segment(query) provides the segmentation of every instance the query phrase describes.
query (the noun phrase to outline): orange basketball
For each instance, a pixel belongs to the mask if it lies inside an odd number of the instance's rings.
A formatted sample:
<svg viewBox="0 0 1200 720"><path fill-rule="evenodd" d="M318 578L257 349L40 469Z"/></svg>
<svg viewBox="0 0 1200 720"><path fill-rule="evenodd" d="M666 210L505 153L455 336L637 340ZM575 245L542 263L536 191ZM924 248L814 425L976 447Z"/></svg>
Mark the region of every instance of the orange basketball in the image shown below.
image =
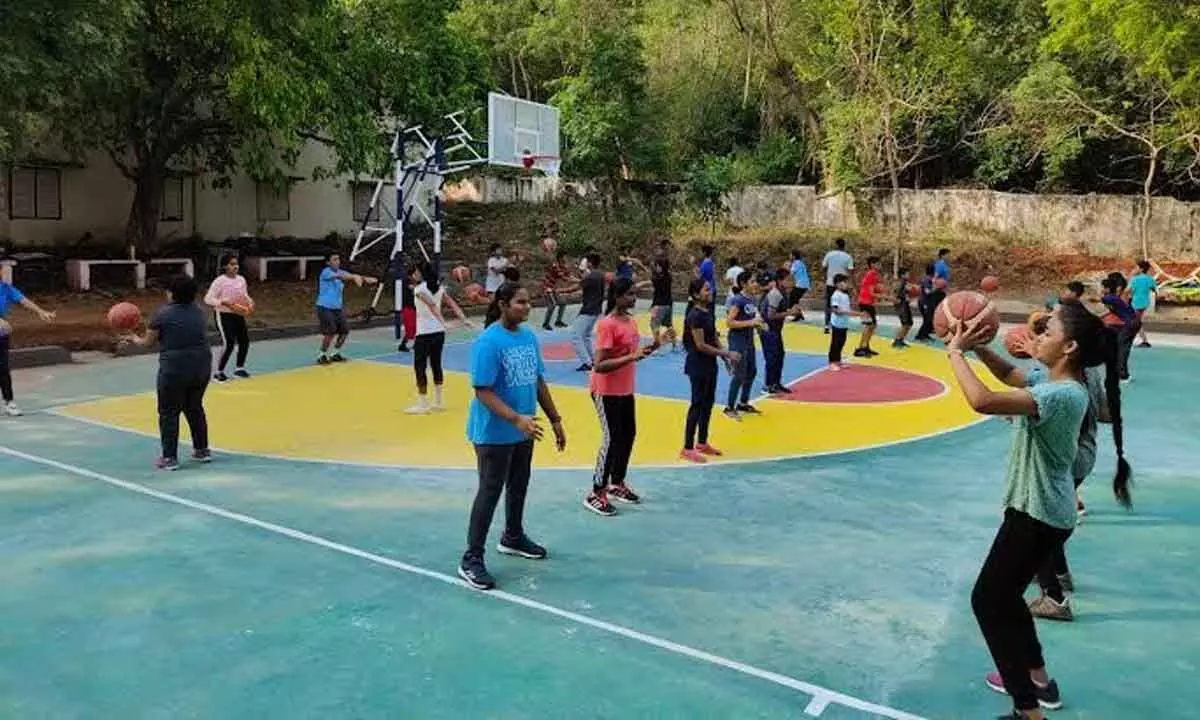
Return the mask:
<svg viewBox="0 0 1200 720"><path fill-rule="evenodd" d="M913 284L907 284L907 294L909 298L915 299L920 297L922 291L920 286Z"/></svg>
<svg viewBox="0 0 1200 720"><path fill-rule="evenodd" d="M452 279L461 284L469 281L471 277L471 272L470 268L464 265L460 265L453 268L451 272Z"/></svg>
<svg viewBox="0 0 1200 720"><path fill-rule="evenodd" d="M547 237L542 240L542 247L545 252L549 254L553 254L556 250L557 244L555 238Z"/></svg>
<svg viewBox="0 0 1200 720"><path fill-rule="evenodd" d="M1000 287L1000 281L998 277L992 276L987 276L982 279L980 286L981 290L986 293L993 293L998 291Z"/></svg>
<svg viewBox="0 0 1200 720"><path fill-rule="evenodd" d="M483 287L477 283L471 283L465 286L464 291L465 298L468 302L478 304L487 301L487 296Z"/></svg>
<svg viewBox="0 0 1200 720"><path fill-rule="evenodd" d="M1005 348L1010 355L1015 358L1027 359L1031 357L1025 350L1026 344L1031 341L1034 335L1028 326L1016 326L1006 332L1004 338L1004 344Z"/></svg>
<svg viewBox="0 0 1200 720"><path fill-rule="evenodd" d="M232 302L226 304L235 312L240 315L247 316L253 312L254 304L250 297L243 293L232 299Z"/></svg>
<svg viewBox="0 0 1200 720"><path fill-rule="evenodd" d="M938 277L933 280L932 284L935 289L940 290L944 290L948 289L949 285L948 281L944 278Z"/></svg>
<svg viewBox="0 0 1200 720"><path fill-rule="evenodd" d="M979 327L987 329L981 338L982 342L989 342L994 339L999 330L1000 321L998 309L984 294L971 291L960 291L952 294L939 304L934 316L934 328L937 335L944 340L948 339L953 330L962 324L969 329Z"/></svg>
<svg viewBox="0 0 1200 720"><path fill-rule="evenodd" d="M111 307L107 313L107 323L115 330L122 332L129 332L137 329L143 322L141 310L134 303L122 302Z"/></svg>
<svg viewBox="0 0 1200 720"><path fill-rule="evenodd" d="M605 284L612 284L614 280L615 276L614 272L610 271L605 273Z"/></svg>

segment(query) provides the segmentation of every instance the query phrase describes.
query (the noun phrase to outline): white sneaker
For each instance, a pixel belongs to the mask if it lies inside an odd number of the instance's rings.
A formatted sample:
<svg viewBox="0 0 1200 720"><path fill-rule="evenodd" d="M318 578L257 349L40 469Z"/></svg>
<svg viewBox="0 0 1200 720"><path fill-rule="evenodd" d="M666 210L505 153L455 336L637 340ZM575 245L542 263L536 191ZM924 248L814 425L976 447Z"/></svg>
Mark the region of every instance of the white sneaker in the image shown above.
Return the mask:
<svg viewBox="0 0 1200 720"><path fill-rule="evenodd" d="M23 415L23 414L19 407L13 402L8 402L5 406L4 410L6 415L13 417L18 417Z"/></svg>
<svg viewBox="0 0 1200 720"><path fill-rule="evenodd" d="M406 411L407 414L420 415L428 414L430 410L429 406L423 403L419 403L410 407Z"/></svg>
<svg viewBox="0 0 1200 720"><path fill-rule="evenodd" d="M447 409L443 402L434 402L431 407L432 412L443 412Z"/></svg>

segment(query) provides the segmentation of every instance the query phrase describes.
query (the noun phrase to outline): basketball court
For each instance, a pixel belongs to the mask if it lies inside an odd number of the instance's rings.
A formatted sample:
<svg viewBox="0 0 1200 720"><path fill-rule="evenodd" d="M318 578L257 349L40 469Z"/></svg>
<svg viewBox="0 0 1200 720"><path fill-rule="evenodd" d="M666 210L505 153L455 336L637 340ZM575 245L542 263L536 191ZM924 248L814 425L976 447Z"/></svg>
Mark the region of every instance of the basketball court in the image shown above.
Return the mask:
<svg viewBox="0 0 1200 720"><path fill-rule="evenodd" d="M728 452L727 462L700 467L677 462L686 403L682 356L666 353L639 364L639 435L631 481L646 503L600 519L582 506L600 430L564 332L541 335L553 391L566 420L568 451L539 447L527 515L530 534L550 548L551 559L537 564L488 553L500 592L472 592L454 577L476 480L464 435L470 332L453 333L447 349L447 413L419 418L403 413L415 397L411 370L386 331L352 334L346 365L316 367L314 338L256 344L250 359L255 378L211 388L208 401L216 462L168 473L155 472L154 356L17 372L15 380L27 417L0 421L0 614L0 717L827 718L991 718L1009 707L981 681L991 665L969 608L970 588L998 522L1010 427L972 415L953 385L943 353L923 346L858 362L835 378L821 369L826 336L807 325L788 327L790 400L762 399L763 417L713 420L713 441ZM1038 627L1067 704L1058 718L1190 717L1197 701L1200 573L1196 349L1164 346L1135 352L1125 408L1137 511L1121 512L1105 488L1113 457L1104 431L1098 470L1083 490L1091 513L1071 541L1077 620Z"/></svg>

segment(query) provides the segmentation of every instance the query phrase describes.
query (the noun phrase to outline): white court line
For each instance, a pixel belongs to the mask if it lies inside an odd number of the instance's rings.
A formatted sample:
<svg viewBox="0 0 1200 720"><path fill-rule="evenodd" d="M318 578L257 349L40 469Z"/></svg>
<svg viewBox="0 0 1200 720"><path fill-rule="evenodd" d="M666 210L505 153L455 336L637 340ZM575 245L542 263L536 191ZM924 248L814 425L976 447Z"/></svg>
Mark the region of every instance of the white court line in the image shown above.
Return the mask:
<svg viewBox="0 0 1200 720"><path fill-rule="evenodd" d="M661 649L679 655L720 667L804 693L813 696L804 711L810 716L818 717L830 703L895 720L925 720L919 716L866 701L784 675L756 667L628 628L566 610L525 597L502 591L492 591L479 594L521 606ZM466 585L456 577L396 560L298 530L164 492L83 468L0 445L0 453L166 502L184 507L405 572L466 589Z"/></svg>

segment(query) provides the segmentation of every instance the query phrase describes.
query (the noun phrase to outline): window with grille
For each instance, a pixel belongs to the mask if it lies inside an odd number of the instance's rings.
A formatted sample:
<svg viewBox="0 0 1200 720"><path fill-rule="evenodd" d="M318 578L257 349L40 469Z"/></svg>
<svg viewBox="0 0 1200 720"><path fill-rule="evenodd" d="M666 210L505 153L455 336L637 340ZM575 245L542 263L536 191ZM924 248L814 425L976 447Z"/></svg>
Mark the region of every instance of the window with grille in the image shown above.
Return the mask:
<svg viewBox="0 0 1200 720"><path fill-rule="evenodd" d="M56 168L15 166L10 169L9 188L9 214L11 219L27 219L58 220L62 218L61 192L61 171Z"/></svg>
<svg viewBox="0 0 1200 720"><path fill-rule="evenodd" d="M184 220L184 180L180 178L167 178L163 186L159 220L180 222Z"/></svg>

